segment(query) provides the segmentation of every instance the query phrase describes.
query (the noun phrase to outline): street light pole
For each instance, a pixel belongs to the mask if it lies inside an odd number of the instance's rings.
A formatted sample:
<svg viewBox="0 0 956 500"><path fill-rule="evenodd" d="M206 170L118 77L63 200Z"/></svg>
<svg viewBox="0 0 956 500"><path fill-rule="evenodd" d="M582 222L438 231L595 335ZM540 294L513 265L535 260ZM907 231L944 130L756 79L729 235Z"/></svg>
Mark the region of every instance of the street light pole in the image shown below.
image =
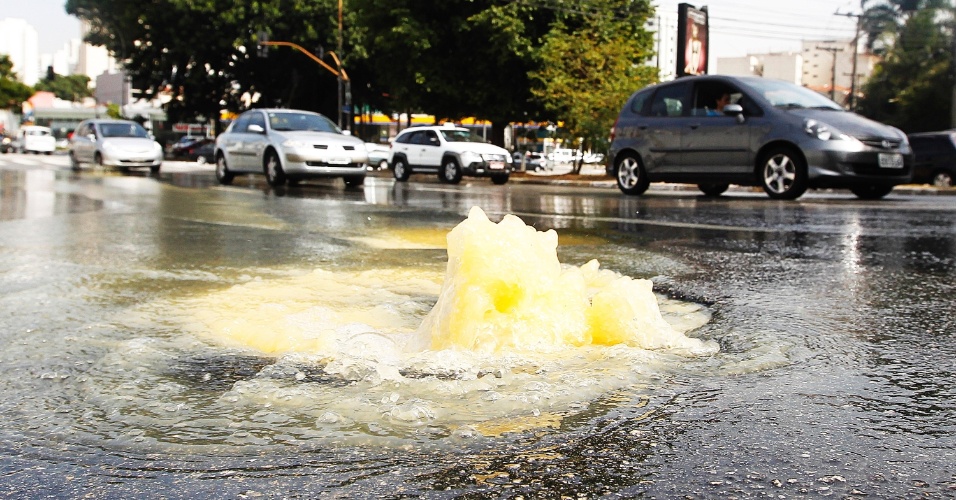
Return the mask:
<svg viewBox="0 0 956 500"><path fill-rule="evenodd" d="M306 49L299 45L291 42L281 41L260 41L258 45L271 46L285 46L290 47L301 52L318 64L336 76L339 82L339 123L340 128L342 128L342 113L343 107L341 87L342 88L343 81L347 89L345 96L346 99L345 106L350 107L351 94L350 91L350 80L339 58L335 52L328 52L337 66L334 68L318 57ZM348 130L347 125L344 129Z"/></svg>

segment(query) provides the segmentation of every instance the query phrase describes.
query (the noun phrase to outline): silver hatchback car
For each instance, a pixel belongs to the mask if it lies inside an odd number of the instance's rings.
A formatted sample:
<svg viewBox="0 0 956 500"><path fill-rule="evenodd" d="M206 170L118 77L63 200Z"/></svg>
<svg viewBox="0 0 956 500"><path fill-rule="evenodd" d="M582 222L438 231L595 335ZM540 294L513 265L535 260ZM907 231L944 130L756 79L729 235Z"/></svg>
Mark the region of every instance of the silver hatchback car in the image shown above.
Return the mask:
<svg viewBox="0 0 956 500"><path fill-rule="evenodd" d="M80 122L70 139L69 154L72 170L79 171L81 163L86 163L123 169L134 168L149 168L151 173L155 174L159 172L164 157L162 148L142 125L134 121L113 119L93 119Z"/></svg>
<svg viewBox="0 0 956 500"><path fill-rule="evenodd" d="M880 199L897 185L909 182L912 176L913 154L905 134L897 129L846 111L834 102L815 92L788 82L755 77L701 76L683 78L649 87L634 93L625 104L612 131L612 142L607 159L607 173L616 178L620 191L632 195L642 194L652 182L694 183L707 196L718 196L732 184L761 187L773 199L797 199L809 188L845 188L861 199Z"/></svg>
<svg viewBox="0 0 956 500"><path fill-rule="evenodd" d="M216 177L221 184L230 184L236 174L256 173L265 175L269 185L275 187L309 178L341 177L349 187L364 184L368 155L363 141L344 132L325 116L314 112L285 109L253 109L242 114L217 138L215 147Z"/></svg>

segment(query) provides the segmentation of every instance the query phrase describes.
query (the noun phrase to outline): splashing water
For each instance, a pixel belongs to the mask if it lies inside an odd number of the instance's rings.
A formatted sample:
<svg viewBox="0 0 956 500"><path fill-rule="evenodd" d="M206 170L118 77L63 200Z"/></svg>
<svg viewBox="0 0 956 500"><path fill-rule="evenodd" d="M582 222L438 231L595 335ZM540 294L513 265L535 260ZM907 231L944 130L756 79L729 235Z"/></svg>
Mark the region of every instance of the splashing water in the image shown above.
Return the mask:
<svg viewBox="0 0 956 500"><path fill-rule="evenodd" d="M447 237L448 262L445 274L413 268L341 272L319 271L275 280L253 279L223 291L184 300L176 307L187 312L187 322L198 334L227 346L251 349L278 359L255 377L235 383L221 401L238 405L265 405L315 417L316 426L334 432L396 436L423 432L429 436L468 436L557 426L564 417L587 408L589 400L658 376L683 357L717 353L716 344L685 335L710 320L706 310L698 305L663 299L663 314L649 280L634 279L600 268L596 260L579 267L559 264L555 231L538 232L511 214L494 224L477 206ZM311 383L321 385L321 390L307 390Z"/></svg>

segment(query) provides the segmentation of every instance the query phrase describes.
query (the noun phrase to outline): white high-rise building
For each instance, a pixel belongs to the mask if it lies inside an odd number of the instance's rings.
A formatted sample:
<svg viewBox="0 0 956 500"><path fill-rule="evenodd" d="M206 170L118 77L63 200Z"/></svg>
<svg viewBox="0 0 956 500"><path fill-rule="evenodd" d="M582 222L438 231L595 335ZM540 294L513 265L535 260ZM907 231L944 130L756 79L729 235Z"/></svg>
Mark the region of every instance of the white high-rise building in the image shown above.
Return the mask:
<svg viewBox="0 0 956 500"><path fill-rule="evenodd" d="M19 77L20 81L28 85L35 85L40 77L40 61L38 49L38 35L36 30L23 19L11 18L0 20L0 54L7 54L13 64L13 69Z"/></svg>
<svg viewBox="0 0 956 500"><path fill-rule="evenodd" d="M677 64L677 51L678 17L677 12L662 12L659 8L654 15L649 18L645 26L653 34L654 42L655 58L647 62L648 65L658 68L660 80L665 81L673 80L676 76Z"/></svg>

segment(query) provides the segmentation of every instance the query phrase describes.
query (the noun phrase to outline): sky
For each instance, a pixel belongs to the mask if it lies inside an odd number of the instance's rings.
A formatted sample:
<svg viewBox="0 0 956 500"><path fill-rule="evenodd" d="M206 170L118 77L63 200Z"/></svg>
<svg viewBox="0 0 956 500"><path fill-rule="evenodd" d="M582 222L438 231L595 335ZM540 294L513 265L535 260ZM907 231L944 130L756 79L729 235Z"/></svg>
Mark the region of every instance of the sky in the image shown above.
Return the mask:
<svg viewBox="0 0 956 500"><path fill-rule="evenodd" d="M855 18L834 15L838 13L860 14L860 0L705 0L687 1L698 8L707 6L710 14L710 34L711 57L734 57L774 51L799 51L801 39L825 40L830 39L849 39L854 36ZM52 53L60 49L72 38L80 38L79 20L65 13L65 0L0 0L0 18L23 18L37 30L39 37L39 49L41 53ZM652 4L662 11L676 12L680 0L652 0Z"/></svg>

